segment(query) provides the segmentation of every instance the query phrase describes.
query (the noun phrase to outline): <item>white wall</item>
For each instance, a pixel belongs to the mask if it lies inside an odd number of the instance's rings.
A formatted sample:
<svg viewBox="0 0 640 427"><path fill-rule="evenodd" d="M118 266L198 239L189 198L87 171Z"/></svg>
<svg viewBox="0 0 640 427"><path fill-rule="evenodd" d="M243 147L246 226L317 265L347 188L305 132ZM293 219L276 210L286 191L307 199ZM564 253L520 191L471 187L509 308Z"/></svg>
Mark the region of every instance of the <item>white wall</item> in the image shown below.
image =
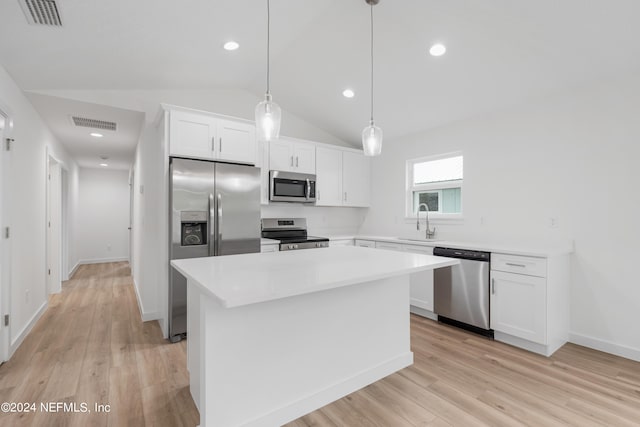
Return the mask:
<svg viewBox="0 0 640 427"><path fill-rule="evenodd" d="M77 256L81 264L129 260L129 172L125 170L115 170L80 168L79 179L78 213L77 222Z"/></svg>
<svg viewBox="0 0 640 427"><path fill-rule="evenodd" d="M8 154L10 167L5 187L8 209L8 216L5 220L12 230L9 244L11 249L10 274L10 294L11 314L10 335L11 355L46 306L47 300L47 290L45 277L46 269L45 223L46 217L46 178L47 150L62 163L69 173L69 181L73 181L77 172L77 166L46 126L38 114L8 73L0 66L0 107L8 113L14 124L8 135L15 140L12 151Z"/></svg>
<svg viewBox="0 0 640 427"><path fill-rule="evenodd" d="M640 288L635 264L640 256L640 223L638 219L640 207L640 169L637 165L640 153L640 79L635 76L547 99L531 104L384 143L382 156L373 160L372 205L361 232L400 236L415 234L415 221L404 222L405 164L406 159L460 150L464 155L463 224L437 224L439 238L462 240L520 241L525 242L575 239L572 273L571 329L573 341L640 360L640 328L637 323L640 310ZM558 228L549 228L549 218L557 218Z"/></svg>

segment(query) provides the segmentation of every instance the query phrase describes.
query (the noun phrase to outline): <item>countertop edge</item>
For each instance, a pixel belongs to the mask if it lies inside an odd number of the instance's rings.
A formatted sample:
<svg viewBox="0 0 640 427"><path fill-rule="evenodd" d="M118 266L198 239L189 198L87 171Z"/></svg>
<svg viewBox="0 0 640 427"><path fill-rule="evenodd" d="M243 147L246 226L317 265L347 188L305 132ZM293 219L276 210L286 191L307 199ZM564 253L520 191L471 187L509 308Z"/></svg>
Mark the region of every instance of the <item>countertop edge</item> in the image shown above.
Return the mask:
<svg viewBox="0 0 640 427"><path fill-rule="evenodd" d="M475 243L471 242L462 242L443 240L432 241L428 242L424 241L403 239L394 237L365 235L341 235L337 236L332 236L328 237L330 241L345 240L351 239L389 242L409 245L433 247L439 246L456 248L457 249L470 249L484 251L499 254L509 254L544 258L571 254L575 251L572 242L565 245L543 249L534 248L534 249L511 247L508 245Z"/></svg>

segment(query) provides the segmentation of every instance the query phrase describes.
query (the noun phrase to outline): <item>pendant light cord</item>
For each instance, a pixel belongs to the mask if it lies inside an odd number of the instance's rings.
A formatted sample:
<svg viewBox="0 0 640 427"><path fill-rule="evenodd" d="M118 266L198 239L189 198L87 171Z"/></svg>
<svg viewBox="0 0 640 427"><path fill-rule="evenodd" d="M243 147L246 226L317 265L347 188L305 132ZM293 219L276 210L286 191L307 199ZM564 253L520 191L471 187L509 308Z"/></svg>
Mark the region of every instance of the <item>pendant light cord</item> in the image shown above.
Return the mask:
<svg viewBox="0 0 640 427"><path fill-rule="evenodd" d="M373 7L374 3L372 2L370 5L371 29L371 33L370 37L371 41L371 49L370 53L371 61L371 116L370 121L372 125L374 120L373 118L374 98L374 71L373 67L374 61L374 36Z"/></svg>
<svg viewBox="0 0 640 427"><path fill-rule="evenodd" d="M267 86L266 84L267 89L266 93L270 95L270 0L267 0L267 71L266 75L267 81Z"/></svg>

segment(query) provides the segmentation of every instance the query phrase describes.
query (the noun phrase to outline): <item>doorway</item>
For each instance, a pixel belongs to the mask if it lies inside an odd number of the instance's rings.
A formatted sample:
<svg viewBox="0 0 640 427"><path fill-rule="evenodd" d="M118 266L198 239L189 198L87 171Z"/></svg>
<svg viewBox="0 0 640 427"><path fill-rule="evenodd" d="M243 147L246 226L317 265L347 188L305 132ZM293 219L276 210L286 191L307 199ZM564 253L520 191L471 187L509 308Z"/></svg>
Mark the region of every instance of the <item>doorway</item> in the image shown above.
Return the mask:
<svg viewBox="0 0 640 427"><path fill-rule="evenodd" d="M62 230L63 225L62 216L62 166L53 156L47 155L47 212L46 235L47 242L46 251L47 256L46 273L47 290L49 294L61 292L63 247Z"/></svg>
<svg viewBox="0 0 640 427"><path fill-rule="evenodd" d="M0 364L8 359L8 354L10 334L10 325L5 325L4 316L10 314L10 236L8 226L9 222L8 207L8 186L5 184L8 179L8 173L9 157L10 153L8 145L9 144L8 135L10 128L9 121L9 116L0 109L0 216L0 225L1 229L0 244L0 344Z"/></svg>

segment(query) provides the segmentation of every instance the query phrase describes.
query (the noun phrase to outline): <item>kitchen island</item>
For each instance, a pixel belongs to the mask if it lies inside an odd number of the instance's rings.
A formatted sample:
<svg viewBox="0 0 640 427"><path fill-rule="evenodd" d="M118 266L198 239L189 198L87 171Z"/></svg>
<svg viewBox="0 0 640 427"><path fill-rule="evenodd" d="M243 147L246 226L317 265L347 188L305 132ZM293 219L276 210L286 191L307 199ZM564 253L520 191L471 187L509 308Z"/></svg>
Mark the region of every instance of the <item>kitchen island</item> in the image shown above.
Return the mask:
<svg viewBox="0 0 640 427"><path fill-rule="evenodd" d="M190 375L190 391L200 412L200 425L209 427L240 426L278 426L297 418L412 364L413 355L410 349L409 296L409 274L457 264L459 260L418 254L398 253L358 247L334 247L308 250L176 260L170 263L187 278L187 365Z"/></svg>

